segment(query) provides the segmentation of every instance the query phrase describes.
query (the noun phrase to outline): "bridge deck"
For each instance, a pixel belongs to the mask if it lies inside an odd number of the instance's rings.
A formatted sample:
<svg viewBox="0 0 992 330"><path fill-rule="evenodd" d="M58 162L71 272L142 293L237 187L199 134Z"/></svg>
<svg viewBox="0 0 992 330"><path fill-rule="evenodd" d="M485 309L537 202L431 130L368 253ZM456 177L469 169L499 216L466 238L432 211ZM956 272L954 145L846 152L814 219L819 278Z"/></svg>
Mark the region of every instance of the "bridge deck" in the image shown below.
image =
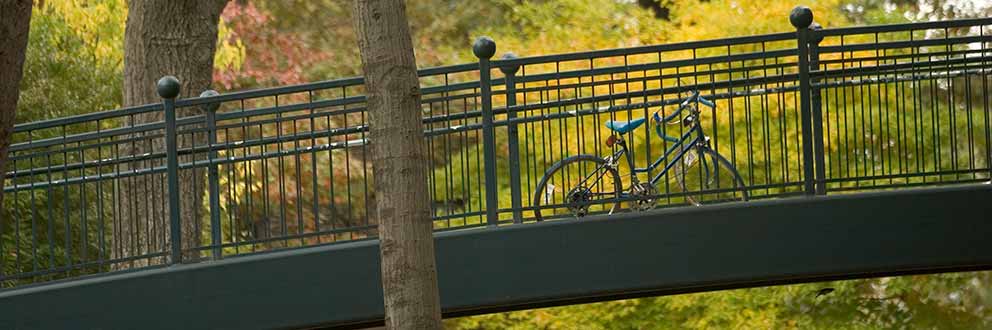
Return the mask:
<svg viewBox="0 0 992 330"><path fill-rule="evenodd" d="M595 218L447 232L436 234L439 279L444 315L452 316L623 298L838 279L935 272L992 269L992 220L992 185L974 185L820 197L771 200L746 203L622 214L607 218ZM126 328L138 323L148 328L220 329L301 327L377 323L383 317L377 240L254 255L220 261L116 274L0 292L0 329L89 328Z"/></svg>

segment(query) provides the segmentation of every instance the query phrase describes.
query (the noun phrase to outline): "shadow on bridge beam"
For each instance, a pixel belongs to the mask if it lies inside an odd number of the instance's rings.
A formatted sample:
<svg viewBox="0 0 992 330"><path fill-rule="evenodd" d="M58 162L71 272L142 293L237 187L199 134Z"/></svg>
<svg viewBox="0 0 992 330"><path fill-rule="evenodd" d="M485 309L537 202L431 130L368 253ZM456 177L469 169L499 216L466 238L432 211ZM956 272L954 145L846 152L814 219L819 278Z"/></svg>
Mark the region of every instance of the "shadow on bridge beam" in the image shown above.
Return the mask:
<svg viewBox="0 0 992 330"><path fill-rule="evenodd" d="M614 216L439 233L436 237L440 287L445 316L453 316L625 298L816 281L906 274L992 269L992 185L976 185L809 198L797 198L624 214ZM74 328L185 328L222 329L310 327L380 323L383 312L377 241L365 241L235 258L214 262L111 275L0 292L0 329Z"/></svg>

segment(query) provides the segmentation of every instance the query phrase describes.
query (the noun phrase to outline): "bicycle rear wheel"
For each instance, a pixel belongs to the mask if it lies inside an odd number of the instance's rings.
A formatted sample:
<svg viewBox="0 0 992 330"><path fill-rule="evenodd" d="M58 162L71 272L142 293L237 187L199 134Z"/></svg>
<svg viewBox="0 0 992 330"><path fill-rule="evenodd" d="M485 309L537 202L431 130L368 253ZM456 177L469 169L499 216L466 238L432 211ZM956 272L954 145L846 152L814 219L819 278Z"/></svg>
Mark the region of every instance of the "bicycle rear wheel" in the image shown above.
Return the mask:
<svg viewBox="0 0 992 330"><path fill-rule="evenodd" d="M697 205L736 201L745 201L749 198L744 181L731 163L713 150L705 147L697 147L685 154L677 166L673 168L680 187L685 194L686 200L689 204Z"/></svg>
<svg viewBox="0 0 992 330"><path fill-rule="evenodd" d="M535 217L538 221L549 218L566 216L581 217L589 214L606 213L612 213L620 209L620 195L622 183L616 169L607 165L606 161L602 158L590 155L577 155L562 160L552 166L537 185L534 195L532 204Z"/></svg>

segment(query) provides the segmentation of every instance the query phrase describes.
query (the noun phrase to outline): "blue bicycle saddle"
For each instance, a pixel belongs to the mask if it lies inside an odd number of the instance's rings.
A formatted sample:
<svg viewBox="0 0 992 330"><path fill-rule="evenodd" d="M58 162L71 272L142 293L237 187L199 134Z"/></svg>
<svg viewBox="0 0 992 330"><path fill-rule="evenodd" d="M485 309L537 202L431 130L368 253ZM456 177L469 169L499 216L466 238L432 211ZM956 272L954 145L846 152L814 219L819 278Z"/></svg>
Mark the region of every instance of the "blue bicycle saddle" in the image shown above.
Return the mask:
<svg viewBox="0 0 992 330"><path fill-rule="evenodd" d="M628 121L607 121L605 124L606 127L620 134L625 134L637 128L645 122L647 118L641 118Z"/></svg>

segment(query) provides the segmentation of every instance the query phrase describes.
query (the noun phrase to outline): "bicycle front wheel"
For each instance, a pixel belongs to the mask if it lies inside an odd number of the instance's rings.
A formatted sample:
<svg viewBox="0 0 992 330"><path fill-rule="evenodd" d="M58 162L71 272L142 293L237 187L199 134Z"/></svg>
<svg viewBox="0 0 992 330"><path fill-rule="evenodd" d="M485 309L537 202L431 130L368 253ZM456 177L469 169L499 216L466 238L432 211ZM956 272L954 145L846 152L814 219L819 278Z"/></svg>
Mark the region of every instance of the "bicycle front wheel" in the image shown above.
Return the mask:
<svg viewBox="0 0 992 330"><path fill-rule="evenodd" d="M603 158L590 155L579 155L564 159L553 165L539 182L536 188L532 205L535 217L539 221L544 219L564 216L581 217L589 214L606 213L612 213L620 209L620 203L619 198L622 184L617 170L609 165Z"/></svg>
<svg viewBox="0 0 992 330"><path fill-rule="evenodd" d="M725 158L709 148L699 147L686 153L678 166L672 168L688 203L694 205L710 204L722 202L745 201L749 198L747 190L743 180L733 165Z"/></svg>

